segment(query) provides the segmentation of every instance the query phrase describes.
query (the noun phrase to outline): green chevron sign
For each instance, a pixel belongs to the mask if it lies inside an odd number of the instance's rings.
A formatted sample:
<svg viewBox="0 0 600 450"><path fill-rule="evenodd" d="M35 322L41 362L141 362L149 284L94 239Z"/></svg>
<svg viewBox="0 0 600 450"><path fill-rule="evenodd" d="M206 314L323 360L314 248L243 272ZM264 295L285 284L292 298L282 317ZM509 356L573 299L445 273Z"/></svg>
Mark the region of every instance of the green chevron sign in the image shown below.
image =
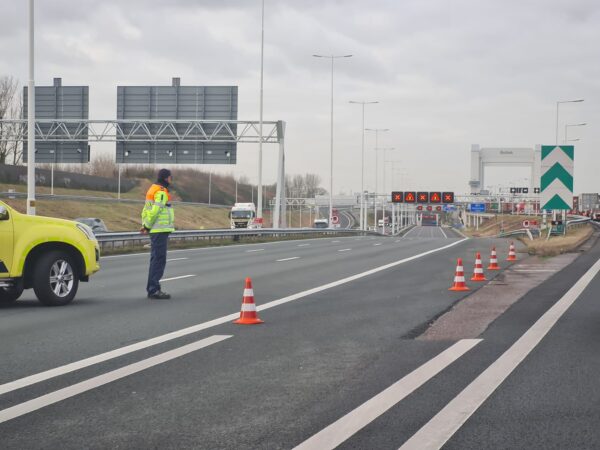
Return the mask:
<svg viewBox="0 0 600 450"><path fill-rule="evenodd" d="M562 210L572 210L573 192L574 146L553 146L542 146L541 151L541 209Z"/></svg>

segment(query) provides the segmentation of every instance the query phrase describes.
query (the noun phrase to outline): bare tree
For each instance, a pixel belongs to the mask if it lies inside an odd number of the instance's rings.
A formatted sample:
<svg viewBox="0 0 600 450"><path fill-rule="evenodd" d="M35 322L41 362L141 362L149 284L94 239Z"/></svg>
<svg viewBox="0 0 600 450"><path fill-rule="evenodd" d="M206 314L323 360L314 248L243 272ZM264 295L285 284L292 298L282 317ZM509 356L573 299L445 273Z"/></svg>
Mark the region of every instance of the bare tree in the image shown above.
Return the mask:
<svg viewBox="0 0 600 450"><path fill-rule="evenodd" d="M0 164L5 164L12 159L12 164L16 164L20 163L22 155L22 140L24 132L24 127L17 125L8 125L0 122ZM11 76L0 76L0 120L5 119L21 119L22 107L21 97L18 82ZM17 139L10 141L4 139L10 135L17 136Z"/></svg>

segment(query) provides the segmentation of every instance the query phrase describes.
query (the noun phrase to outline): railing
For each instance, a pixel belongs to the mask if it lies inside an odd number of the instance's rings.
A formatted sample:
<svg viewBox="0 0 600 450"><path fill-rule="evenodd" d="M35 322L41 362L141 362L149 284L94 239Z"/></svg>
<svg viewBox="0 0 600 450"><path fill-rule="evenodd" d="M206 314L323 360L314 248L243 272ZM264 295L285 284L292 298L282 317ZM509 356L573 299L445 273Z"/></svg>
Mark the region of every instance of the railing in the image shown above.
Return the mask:
<svg viewBox="0 0 600 450"><path fill-rule="evenodd" d="M377 233L368 231L341 229L228 229L221 229L217 230L179 230L171 233L170 239L178 241L185 241L204 240L208 241L228 239L232 239L236 240L242 237L265 237L269 238L288 237L321 237L337 235L380 235ZM115 233L103 233L96 236L102 250L103 249L110 249L139 246L149 241L149 235L137 232L119 232Z"/></svg>

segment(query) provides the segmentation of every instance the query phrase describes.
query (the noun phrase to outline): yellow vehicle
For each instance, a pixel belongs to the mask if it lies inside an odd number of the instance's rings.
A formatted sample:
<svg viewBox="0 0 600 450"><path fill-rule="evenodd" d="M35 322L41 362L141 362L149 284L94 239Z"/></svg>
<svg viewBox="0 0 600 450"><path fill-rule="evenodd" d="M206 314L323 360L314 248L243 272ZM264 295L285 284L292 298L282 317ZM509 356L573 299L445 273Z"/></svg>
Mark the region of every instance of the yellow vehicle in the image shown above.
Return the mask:
<svg viewBox="0 0 600 450"><path fill-rule="evenodd" d="M24 215L0 201L0 304L12 303L20 297L24 289L33 288L38 300L45 305L54 306L66 305L72 301L76 294L80 281L88 281L88 277L99 270L99 248L98 243L92 231L87 225L66 220L46 217Z"/></svg>

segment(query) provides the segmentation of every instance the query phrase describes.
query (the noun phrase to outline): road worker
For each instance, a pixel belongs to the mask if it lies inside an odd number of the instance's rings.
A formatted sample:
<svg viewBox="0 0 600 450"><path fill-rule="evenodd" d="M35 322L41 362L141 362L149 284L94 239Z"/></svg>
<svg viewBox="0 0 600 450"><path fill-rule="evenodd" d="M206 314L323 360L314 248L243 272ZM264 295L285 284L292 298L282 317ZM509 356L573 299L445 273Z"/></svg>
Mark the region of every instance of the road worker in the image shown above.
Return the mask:
<svg viewBox="0 0 600 450"><path fill-rule="evenodd" d="M162 291L160 281L164 273L166 263L169 234L174 231L174 212L170 202L168 188L172 181L172 175L170 170L163 168L158 172L157 181L147 191L145 204L142 213L142 224L141 233L149 234L151 242L151 254L147 285L146 289L148 298L161 300L171 299L170 295Z"/></svg>

